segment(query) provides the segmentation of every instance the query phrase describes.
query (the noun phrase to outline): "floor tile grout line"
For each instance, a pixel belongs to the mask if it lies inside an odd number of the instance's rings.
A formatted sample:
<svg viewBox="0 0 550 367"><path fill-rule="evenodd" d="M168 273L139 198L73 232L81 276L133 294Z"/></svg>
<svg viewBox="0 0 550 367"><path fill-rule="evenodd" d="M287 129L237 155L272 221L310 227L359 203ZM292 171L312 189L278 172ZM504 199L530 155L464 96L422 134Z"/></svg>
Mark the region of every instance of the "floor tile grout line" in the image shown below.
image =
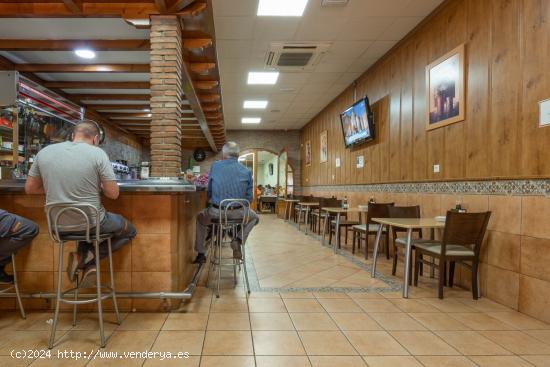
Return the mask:
<svg viewBox="0 0 550 367"><path fill-rule="evenodd" d="M210 293L210 305L206 322L203 339L200 356L199 357L199 366L201 365L204 354L204 350L206 343L206 339L208 328L208 324L210 320L210 315L212 312L213 303L214 299L214 293L212 290ZM205 288L210 290L210 288L206 287Z"/></svg>

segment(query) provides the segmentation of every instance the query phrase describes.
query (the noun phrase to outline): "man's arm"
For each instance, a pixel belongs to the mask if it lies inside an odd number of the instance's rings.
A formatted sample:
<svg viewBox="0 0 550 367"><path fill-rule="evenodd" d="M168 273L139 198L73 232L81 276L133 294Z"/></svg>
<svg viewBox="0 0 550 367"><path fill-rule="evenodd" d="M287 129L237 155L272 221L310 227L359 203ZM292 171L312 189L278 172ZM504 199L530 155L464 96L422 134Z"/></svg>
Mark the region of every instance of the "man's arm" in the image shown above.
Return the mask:
<svg viewBox="0 0 550 367"><path fill-rule="evenodd" d="M44 194L44 189L42 179L39 177L28 176L25 185L25 192L28 194Z"/></svg>
<svg viewBox="0 0 550 367"><path fill-rule="evenodd" d="M108 157L106 153L102 152L101 158L99 160L98 164L99 174L101 182L101 189L103 193L107 198L115 200L119 197L119 189L113 169Z"/></svg>
<svg viewBox="0 0 550 367"><path fill-rule="evenodd" d="M118 198L119 196L119 187L116 181L106 180L102 181L101 182L101 186L103 194L108 198L114 200Z"/></svg>
<svg viewBox="0 0 550 367"><path fill-rule="evenodd" d="M253 184L252 173L250 170L249 173L248 184L246 194L246 199L251 202L253 199Z"/></svg>

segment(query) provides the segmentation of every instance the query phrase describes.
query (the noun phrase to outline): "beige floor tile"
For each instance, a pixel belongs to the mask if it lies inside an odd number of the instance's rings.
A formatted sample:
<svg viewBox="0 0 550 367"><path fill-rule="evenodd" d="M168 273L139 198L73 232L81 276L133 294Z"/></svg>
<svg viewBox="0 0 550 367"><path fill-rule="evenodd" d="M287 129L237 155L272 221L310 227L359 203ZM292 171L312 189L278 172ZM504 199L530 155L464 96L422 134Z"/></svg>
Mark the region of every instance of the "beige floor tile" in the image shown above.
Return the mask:
<svg viewBox="0 0 550 367"><path fill-rule="evenodd" d="M384 331L346 331L345 334L356 349L361 355L368 355L372 356L381 355L409 355L409 353L388 333Z"/></svg>
<svg viewBox="0 0 550 367"><path fill-rule="evenodd" d="M191 300L183 301L180 306L180 308L176 311L180 312L193 313L209 313L211 306L211 302L212 302L210 298L200 298L196 299L192 298Z"/></svg>
<svg viewBox="0 0 550 367"><path fill-rule="evenodd" d="M525 356L520 356L524 359L528 361L532 364L537 367L549 367L550 365L550 356L546 355L529 355Z"/></svg>
<svg viewBox="0 0 550 367"><path fill-rule="evenodd" d="M77 325L71 330L99 330L99 326L98 317L97 313L78 313L77 318ZM116 320L116 315L113 313L103 313L104 326L104 330L107 332L113 331L115 329L119 326ZM125 322L124 321L128 314L126 313L120 313L121 322Z"/></svg>
<svg viewBox="0 0 550 367"><path fill-rule="evenodd" d="M253 355L252 340L250 331L207 331L205 337L203 351L203 355Z"/></svg>
<svg viewBox="0 0 550 367"><path fill-rule="evenodd" d="M26 319L22 319L19 312L5 312L2 310L0 317L0 330L27 330L32 327L37 323L41 324L45 324L47 320L52 317L53 313L49 312L48 313L40 312L27 312ZM67 316L65 319L70 320ZM66 329L70 328L68 325Z"/></svg>
<svg viewBox="0 0 550 367"><path fill-rule="evenodd" d="M314 297L313 293L309 292L281 292L280 294L282 299L301 298L314 298Z"/></svg>
<svg viewBox="0 0 550 367"><path fill-rule="evenodd" d="M240 356L203 356L201 360L200 367L217 367L221 366L226 367L255 367L254 357ZM186 364L181 365L186 367Z"/></svg>
<svg viewBox="0 0 550 367"><path fill-rule="evenodd" d="M483 312L508 312L512 311L510 308L495 302L485 297L477 300L470 298L460 298L459 301L470 307Z"/></svg>
<svg viewBox="0 0 550 367"><path fill-rule="evenodd" d="M456 350L436 335L429 331L395 331L390 334L413 355L455 355L459 354Z"/></svg>
<svg viewBox="0 0 550 367"><path fill-rule="evenodd" d="M533 355L550 355L550 345L542 343L542 342L520 331L482 331L481 334L490 340L500 345L506 349L516 354Z"/></svg>
<svg viewBox="0 0 550 367"><path fill-rule="evenodd" d="M409 298L405 299L401 298L402 299L390 299L390 302L404 312L415 313L426 313L424 312L430 313L439 312L438 309L426 303L419 300Z"/></svg>
<svg viewBox="0 0 550 367"><path fill-rule="evenodd" d="M310 367L311 365L307 356L256 356L256 366L259 367Z"/></svg>
<svg viewBox="0 0 550 367"><path fill-rule="evenodd" d="M426 367L475 367L476 365L469 359L463 356L417 356L416 358Z"/></svg>
<svg viewBox="0 0 550 367"><path fill-rule="evenodd" d="M384 297L378 293L370 292L348 292L347 294L350 298L355 299L383 299Z"/></svg>
<svg viewBox="0 0 550 367"><path fill-rule="evenodd" d="M281 298L256 298L254 299L249 299L248 303L249 305L249 312L286 312L286 308Z"/></svg>
<svg viewBox="0 0 550 367"><path fill-rule="evenodd" d="M248 306L246 298L215 298L214 296L211 307L211 312L227 312L231 313L238 312L248 312Z"/></svg>
<svg viewBox="0 0 550 367"><path fill-rule="evenodd" d="M457 312L461 313L476 312L481 312L462 303L459 299L451 298L446 298L442 299L436 298L426 298L421 301L430 305L438 309L442 312Z"/></svg>
<svg viewBox="0 0 550 367"><path fill-rule="evenodd" d="M340 355L356 355L357 353L345 336L339 331L301 331L299 334L308 355L331 355L335 356Z"/></svg>
<svg viewBox="0 0 550 367"><path fill-rule="evenodd" d="M181 366L190 367L199 367L200 363L201 357L197 356L189 356L188 358L184 358L160 359L162 358L148 359L146 360L143 366L146 367L177 367Z"/></svg>
<svg viewBox="0 0 550 367"><path fill-rule="evenodd" d="M426 330L423 326L408 315L404 313L369 313L370 318L371 317L386 330L390 330L395 331L401 330L405 331L410 330Z"/></svg>
<svg viewBox="0 0 550 367"><path fill-rule="evenodd" d="M367 363L369 367L393 367L397 366L402 367L423 367L414 357L410 356L372 356L368 357L363 357Z"/></svg>
<svg viewBox="0 0 550 367"><path fill-rule="evenodd" d="M251 326L252 330L293 330L295 329L293 324L290 318L288 313L250 313L250 318Z"/></svg>
<svg viewBox="0 0 550 367"><path fill-rule="evenodd" d="M211 313L208 321L207 330L250 330L250 322L248 313Z"/></svg>
<svg viewBox="0 0 550 367"><path fill-rule="evenodd" d="M2 343L0 349L0 355L10 355L12 350L28 350L43 349L47 347L50 333L46 331L9 331L2 334ZM67 331L60 330L56 335L56 340L61 340L61 338Z"/></svg>
<svg viewBox="0 0 550 367"><path fill-rule="evenodd" d="M205 332L203 331L161 331L157 337L154 344L153 343L152 351L157 352L169 352L173 353L186 352L192 355L201 355Z"/></svg>
<svg viewBox="0 0 550 367"><path fill-rule="evenodd" d="M369 312L403 312L392 304L389 300L383 299L356 299L355 301L364 311Z"/></svg>
<svg viewBox="0 0 550 367"><path fill-rule="evenodd" d="M469 330L471 329L457 320L449 316L449 314L443 313L410 313L409 315L422 324L422 325L430 330L450 330L454 331Z"/></svg>
<svg viewBox="0 0 550 367"><path fill-rule="evenodd" d="M327 313L291 313L290 316L297 331L302 331L329 330L338 330L338 327Z"/></svg>
<svg viewBox="0 0 550 367"><path fill-rule="evenodd" d="M322 298L318 300L319 302L327 312L337 313L339 312L343 312L347 313L352 312L364 312L353 300L348 298L344 299L332 298Z"/></svg>
<svg viewBox="0 0 550 367"><path fill-rule="evenodd" d="M108 340L104 351L131 352L150 350L158 334L158 331L122 331L116 330Z"/></svg>
<svg viewBox="0 0 550 367"><path fill-rule="evenodd" d="M545 343L546 344L550 345L550 330L526 330L528 331L524 331L524 332L533 337Z"/></svg>
<svg viewBox="0 0 550 367"><path fill-rule="evenodd" d="M472 356L471 358L475 363L481 367L531 367L531 364L517 356Z"/></svg>
<svg viewBox="0 0 550 367"><path fill-rule="evenodd" d="M84 366L88 363L88 359L80 359L78 360L74 358L59 358L56 354L52 354L51 358L37 358L32 364L32 366L47 367L61 367Z"/></svg>
<svg viewBox="0 0 550 367"><path fill-rule="evenodd" d="M249 298L281 298L279 293L277 292L252 292L249 294Z"/></svg>
<svg viewBox="0 0 550 367"><path fill-rule="evenodd" d="M326 311L316 299L285 299L284 302L289 313L290 312L322 312Z"/></svg>
<svg viewBox="0 0 550 367"><path fill-rule="evenodd" d="M168 315L168 316L161 330L206 330L207 322L209 314L207 313L172 313Z"/></svg>
<svg viewBox="0 0 550 367"><path fill-rule="evenodd" d="M476 331L436 331L436 334L442 338L446 342L463 354L468 355L507 355L511 354L510 352L488 339Z"/></svg>
<svg viewBox="0 0 550 367"><path fill-rule="evenodd" d="M296 331L255 331L253 333L253 337L254 347L256 355L306 355Z"/></svg>
<svg viewBox="0 0 550 367"><path fill-rule="evenodd" d="M363 359L359 356L310 356L310 360L313 367L367 367Z"/></svg>
<svg viewBox="0 0 550 367"><path fill-rule="evenodd" d="M330 315L335 322L341 330L357 331L368 330L382 330L382 327L366 313L331 313Z"/></svg>
<svg viewBox="0 0 550 367"><path fill-rule="evenodd" d="M515 329L512 326L483 313L449 313L448 315L453 318L457 320L467 326L473 330L511 330Z"/></svg>
<svg viewBox="0 0 550 367"><path fill-rule="evenodd" d="M56 340L55 346L51 352L57 354L58 351L62 352L65 351L72 350L76 352L85 352L89 353L90 350L97 349L100 342L100 336L98 331L92 331L86 330L82 331L76 330L71 330ZM108 338L112 335L113 331L105 331L105 337Z"/></svg>
<svg viewBox="0 0 550 367"><path fill-rule="evenodd" d="M345 299L350 297L345 293L343 292L314 292L313 294L315 298L320 299L326 299L330 298L335 299Z"/></svg>
<svg viewBox="0 0 550 367"><path fill-rule="evenodd" d="M509 324L514 327L518 329L527 330L546 329L550 329L550 325L538 320L528 316L514 311L509 312L488 312L489 316L490 316Z"/></svg>
<svg viewBox="0 0 550 367"><path fill-rule="evenodd" d="M160 330L162 327L168 316L168 314L164 313L131 313L126 317L122 323L117 329L122 331L137 330Z"/></svg>
<svg viewBox="0 0 550 367"><path fill-rule="evenodd" d="M29 359L22 358L18 359L17 358L13 358L10 356L0 356L0 366L7 367L25 367L31 364L34 360L29 358Z"/></svg>

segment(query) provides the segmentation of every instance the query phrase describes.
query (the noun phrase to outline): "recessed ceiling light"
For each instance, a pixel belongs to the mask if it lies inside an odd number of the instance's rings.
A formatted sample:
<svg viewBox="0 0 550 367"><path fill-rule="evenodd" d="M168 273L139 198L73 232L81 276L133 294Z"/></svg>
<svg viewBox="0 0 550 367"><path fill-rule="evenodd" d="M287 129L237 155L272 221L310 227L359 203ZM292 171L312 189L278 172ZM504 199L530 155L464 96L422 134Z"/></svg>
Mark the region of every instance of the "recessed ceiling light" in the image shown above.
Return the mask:
<svg viewBox="0 0 550 367"><path fill-rule="evenodd" d="M150 112L150 109L148 108L144 108L143 111L146 112Z"/></svg>
<svg viewBox="0 0 550 367"><path fill-rule="evenodd" d="M152 117L152 114L150 113L146 115L148 116L146 117Z"/></svg>
<svg viewBox="0 0 550 367"><path fill-rule="evenodd" d="M264 109L267 107L268 101L262 100L245 100L243 106L243 108L248 109Z"/></svg>
<svg viewBox="0 0 550 367"><path fill-rule="evenodd" d="M255 84L272 85L276 84L279 76L279 72L249 72L248 77L248 84Z"/></svg>
<svg viewBox="0 0 550 367"><path fill-rule="evenodd" d="M259 3L257 15L260 16L302 16L306 6L309 0L259 0Z"/></svg>
<svg viewBox="0 0 550 367"><path fill-rule="evenodd" d="M257 117L244 117L246 118L242 118L241 122L244 124L258 124L261 122L261 118Z"/></svg>
<svg viewBox="0 0 550 367"><path fill-rule="evenodd" d="M83 58L88 59L92 59L96 57L96 55L94 51L89 49L76 49L74 52L77 56Z"/></svg>

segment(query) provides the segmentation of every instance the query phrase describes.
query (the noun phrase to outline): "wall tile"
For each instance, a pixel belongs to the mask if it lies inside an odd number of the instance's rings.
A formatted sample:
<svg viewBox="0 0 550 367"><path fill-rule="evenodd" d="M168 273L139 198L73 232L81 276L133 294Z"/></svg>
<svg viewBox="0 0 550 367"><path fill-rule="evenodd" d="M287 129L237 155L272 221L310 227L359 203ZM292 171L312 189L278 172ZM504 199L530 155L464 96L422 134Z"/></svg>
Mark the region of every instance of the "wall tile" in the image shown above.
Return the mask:
<svg viewBox="0 0 550 367"><path fill-rule="evenodd" d="M17 253L16 257L17 267L18 271L53 271L53 261L54 245L47 234L40 234L34 238L32 242Z"/></svg>
<svg viewBox="0 0 550 367"><path fill-rule="evenodd" d="M522 234L525 235L534 237L550 239L550 197L530 196L522 198Z"/></svg>
<svg viewBox="0 0 550 367"><path fill-rule="evenodd" d="M522 275L520 278L520 282L519 311L527 314L533 317L548 323L550 323L550 283L530 277Z"/></svg>
<svg viewBox="0 0 550 367"><path fill-rule="evenodd" d="M487 265L486 270L486 296L495 301L517 310L518 308L519 284L519 274L511 271L501 269L491 265Z"/></svg>
<svg viewBox="0 0 550 367"><path fill-rule="evenodd" d="M495 231L488 231L487 238L487 260L488 264L496 266L510 271L519 272L520 266L520 245L521 239L519 235L512 234Z"/></svg>
<svg viewBox="0 0 550 367"><path fill-rule="evenodd" d="M170 235L166 234L141 234L132 241L132 271L151 271L162 272L171 270L171 265L170 261L171 257L170 250ZM151 251L153 247L155 251Z"/></svg>
<svg viewBox="0 0 550 367"><path fill-rule="evenodd" d="M550 240L531 237L523 236L521 246L521 273L545 281L550 282Z"/></svg>
<svg viewBox="0 0 550 367"><path fill-rule="evenodd" d="M521 197L517 196L489 196L489 210L492 212L488 227L489 229L504 232L516 234L520 234L521 214Z"/></svg>
<svg viewBox="0 0 550 367"><path fill-rule="evenodd" d="M489 196L485 195L463 195L462 200L463 206L470 212L480 212L487 211L489 206Z"/></svg>

